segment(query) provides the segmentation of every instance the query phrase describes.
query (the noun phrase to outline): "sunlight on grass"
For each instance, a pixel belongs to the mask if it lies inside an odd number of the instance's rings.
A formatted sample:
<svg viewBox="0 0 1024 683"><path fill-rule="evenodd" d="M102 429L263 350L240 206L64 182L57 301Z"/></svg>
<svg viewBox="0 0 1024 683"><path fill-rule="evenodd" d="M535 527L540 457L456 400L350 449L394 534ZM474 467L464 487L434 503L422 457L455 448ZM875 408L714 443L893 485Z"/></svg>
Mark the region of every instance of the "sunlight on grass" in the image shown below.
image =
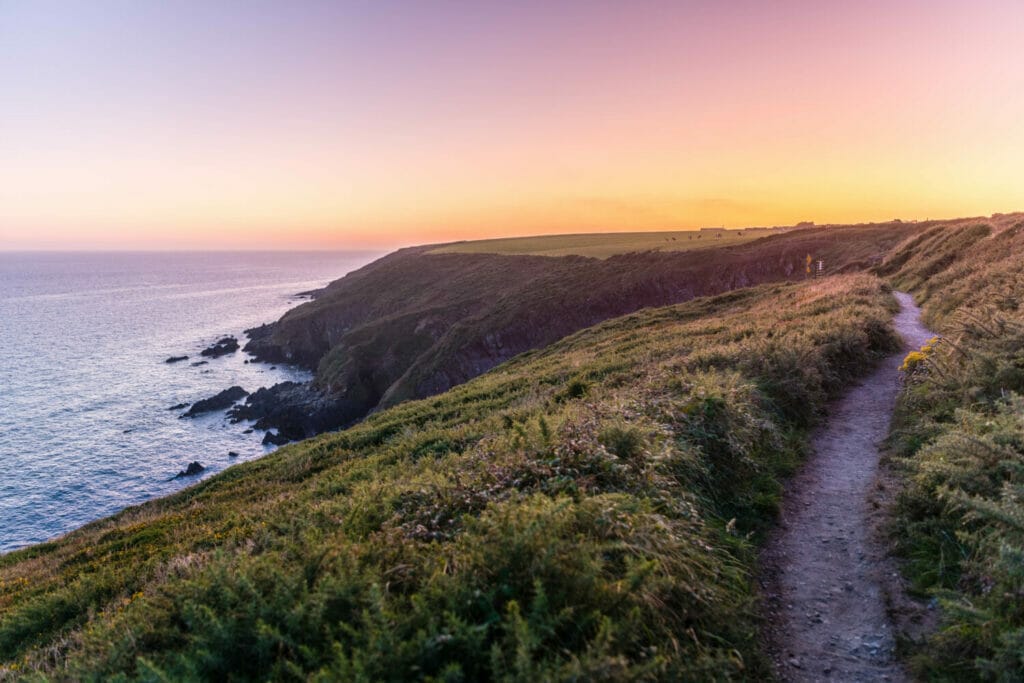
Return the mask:
<svg viewBox="0 0 1024 683"><path fill-rule="evenodd" d="M261 460L240 464L176 495L137 506L52 542L0 556L0 659L9 673L16 667L56 678L105 678L121 673L140 678L253 680L269 678L479 680L514 674L524 680L618 678L762 678L769 670L760 648L752 577L756 544L775 516L783 477L799 463L805 436L829 398L895 344L889 323L892 302L877 280L864 275L754 288L617 318L510 361L491 372L434 398L403 403L348 429L282 448Z"/></svg>
<svg viewBox="0 0 1024 683"><path fill-rule="evenodd" d="M618 254L649 251L682 251L722 247L745 243L774 234L785 232L784 228L749 228L743 229L621 233L595 233L494 239L455 243L441 246L429 253L482 253L557 256L575 255L598 258L606 258Z"/></svg>

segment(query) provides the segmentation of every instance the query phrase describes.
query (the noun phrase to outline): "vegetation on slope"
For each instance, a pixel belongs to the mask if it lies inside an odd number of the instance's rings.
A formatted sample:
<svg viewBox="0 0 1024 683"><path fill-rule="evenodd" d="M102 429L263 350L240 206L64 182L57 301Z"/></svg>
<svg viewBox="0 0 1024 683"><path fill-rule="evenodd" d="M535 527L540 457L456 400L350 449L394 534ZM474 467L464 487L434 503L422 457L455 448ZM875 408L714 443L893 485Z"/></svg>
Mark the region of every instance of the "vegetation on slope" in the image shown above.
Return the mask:
<svg viewBox="0 0 1024 683"><path fill-rule="evenodd" d="M646 232L589 233L489 239L460 242L440 246L429 253L484 253L513 255L568 256L572 255L596 258L606 258L627 253L653 251L685 251L735 245L784 231L776 228L750 228L723 230L716 229Z"/></svg>
<svg viewBox="0 0 1024 683"><path fill-rule="evenodd" d="M918 591L938 596L943 606L943 627L916 658L920 675L933 680L1024 680L1024 388L1024 216L1019 214L934 228L908 241L879 269L899 286L911 289L924 308L926 319L942 336L906 359L907 386L899 407L893 439L897 460L905 469L909 480L899 503L898 534L908 573Z"/></svg>
<svg viewBox="0 0 1024 683"><path fill-rule="evenodd" d="M516 359L436 398L401 404L349 429L286 447L261 460L236 466L181 493L126 510L58 540L0 556L0 673L80 679L317 679L326 680L761 679L769 674L759 651L751 579L753 545L775 512L780 478L798 459L804 435L827 399L877 356L894 348L891 297L868 275L847 275L795 285L764 286L618 318Z"/></svg>
<svg viewBox="0 0 1024 683"><path fill-rule="evenodd" d="M889 249L922 227L899 224L801 230L753 241L743 245L698 252L624 254L601 260L574 256L557 258L484 254L432 254L429 247L400 250L333 283L315 300L293 309L246 347L269 360L294 360L316 369L316 385L331 398L321 421L345 426L371 412L406 400L434 395L476 376L522 352L547 345L578 330L645 307L667 305L760 283L804 278L806 255L823 260L828 272L862 269L880 261Z"/></svg>

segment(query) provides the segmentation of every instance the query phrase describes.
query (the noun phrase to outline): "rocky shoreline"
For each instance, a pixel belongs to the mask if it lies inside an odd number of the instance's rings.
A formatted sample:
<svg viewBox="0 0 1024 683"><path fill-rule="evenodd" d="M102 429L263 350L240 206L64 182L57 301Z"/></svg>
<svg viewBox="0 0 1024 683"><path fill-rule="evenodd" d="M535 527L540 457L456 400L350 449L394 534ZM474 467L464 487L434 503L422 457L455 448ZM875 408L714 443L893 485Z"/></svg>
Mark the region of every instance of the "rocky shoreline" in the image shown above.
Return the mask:
<svg viewBox="0 0 1024 683"><path fill-rule="evenodd" d="M253 421L256 429L267 431L275 428L279 439L299 440L335 428L335 416L339 407L336 401L308 383L285 382L259 389L247 397L245 402L236 404L227 412L230 422Z"/></svg>
<svg viewBox="0 0 1024 683"><path fill-rule="evenodd" d="M232 386L208 397L189 402L180 402L166 408L172 411L182 411L178 418L191 419L222 411L232 424L251 422L251 426L243 432L248 434L256 430L265 432L261 444L278 446L313 436L337 427L338 402L308 382L285 381L257 389L251 393L241 386ZM261 340L269 338L273 327L272 322L244 331L249 340L243 351L250 357L243 362L269 364L272 370L279 364L288 364L298 367L272 346L260 347ZM238 339L232 335L225 335L202 350L199 355L211 360L234 353L241 349ZM188 354L169 356L164 363L173 364L190 359ZM322 290L297 293L296 298L314 299ZM208 359L188 364L193 367L208 364Z"/></svg>

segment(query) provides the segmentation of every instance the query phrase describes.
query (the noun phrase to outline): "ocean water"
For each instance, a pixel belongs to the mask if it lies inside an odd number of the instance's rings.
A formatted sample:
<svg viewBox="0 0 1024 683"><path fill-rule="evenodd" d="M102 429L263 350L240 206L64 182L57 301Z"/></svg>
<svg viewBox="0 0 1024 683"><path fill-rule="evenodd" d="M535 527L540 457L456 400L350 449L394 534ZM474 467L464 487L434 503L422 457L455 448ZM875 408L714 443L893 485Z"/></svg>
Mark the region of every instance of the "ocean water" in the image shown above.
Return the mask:
<svg viewBox="0 0 1024 683"><path fill-rule="evenodd" d="M220 412L185 420L167 407L206 398L236 383L249 391L281 381L306 379L308 374L297 368L250 363L242 351L192 367L201 350L220 337L233 333L244 346L243 329L274 320L299 302L298 293L323 286L380 255L366 252L246 252L234 253L0 253L0 491L0 552L48 539L133 504L180 489L233 464L265 455L274 448L261 445L262 432L245 433L246 423L231 425ZM199 478L171 479L195 459L208 468ZM190 355L189 361L167 365L164 360L171 355Z"/></svg>

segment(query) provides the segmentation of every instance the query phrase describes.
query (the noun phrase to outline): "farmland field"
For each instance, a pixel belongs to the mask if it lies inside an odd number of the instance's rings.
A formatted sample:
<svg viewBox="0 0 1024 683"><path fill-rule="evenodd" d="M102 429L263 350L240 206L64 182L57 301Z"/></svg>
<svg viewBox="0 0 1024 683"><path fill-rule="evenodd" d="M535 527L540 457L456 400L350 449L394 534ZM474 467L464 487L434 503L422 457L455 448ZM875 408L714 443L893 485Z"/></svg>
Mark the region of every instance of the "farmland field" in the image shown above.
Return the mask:
<svg viewBox="0 0 1024 683"><path fill-rule="evenodd" d="M575 255L599 258L607 258L617 254L648 251L681 251L712 248L750 242L756 239L784 231L785 228L665 231L661 232L593 233L506 238L452 243L440 246L431 253L488 253L518 255L562 256Z"/></svg>

